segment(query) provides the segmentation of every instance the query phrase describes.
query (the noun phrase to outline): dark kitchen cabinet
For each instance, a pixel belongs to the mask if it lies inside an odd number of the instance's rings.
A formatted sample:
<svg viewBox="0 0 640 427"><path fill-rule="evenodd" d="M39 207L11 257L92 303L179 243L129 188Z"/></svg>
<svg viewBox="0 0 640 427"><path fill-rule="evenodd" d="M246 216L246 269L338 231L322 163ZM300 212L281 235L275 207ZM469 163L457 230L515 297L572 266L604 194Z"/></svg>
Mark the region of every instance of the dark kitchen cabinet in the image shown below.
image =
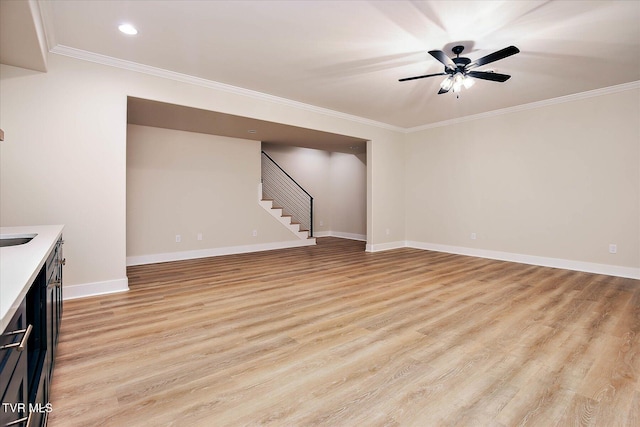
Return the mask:
<svg viewBox="0 0 640 427"><path fill-rule="evenodd" d="M65 261L62 255L62 241L60 238L48 255L45 262L34 281L29 288L21 305L3 334L0 343L0 395L2 395L2 406L0 410L0 426L8 425L17 426L46 426L48 412L52 410L49 393L54 364L62 313L62 267Z"/></svg>

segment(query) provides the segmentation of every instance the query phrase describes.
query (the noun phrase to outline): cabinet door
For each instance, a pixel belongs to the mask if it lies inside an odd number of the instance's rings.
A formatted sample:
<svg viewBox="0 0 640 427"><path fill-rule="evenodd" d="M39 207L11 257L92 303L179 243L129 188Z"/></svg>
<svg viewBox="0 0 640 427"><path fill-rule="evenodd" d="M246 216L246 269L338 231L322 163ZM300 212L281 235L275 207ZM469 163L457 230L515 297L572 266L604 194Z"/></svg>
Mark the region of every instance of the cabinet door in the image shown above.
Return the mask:
<svg viewBox="0 0 640 427"><path fill-rule="evenodd" d="M0 408L0 425L3 426L13 423L20 425L19 419L27 426L28 411L29 407L27 395L27 359L25 355L19 358L18 363L11 377L6 385L2 399L2 408Z"/></svg>
<svg viewBox="0 0 640 427"><path fill-rule="evenodd" d="M57 288L54 294L55 313L55 338L54 347L57 346L59 335L62 315L63 297L63 285L62 287L63 279L63 266L65 265L66 261L63 256L63 247L62 249L63 242L61 238L57 244L57 249L56 251L58 260L57 264L56 275L57 276L56 283Z"/></svg>
<svg viewBox="0 0 640 427"><path fill-rule="evenodd" d="M47 359L45 368L47 369L47 376L50 377L52 372L55 355L55 345L57 329L56 312L56 301L55 301L57 289L56 283L52 279L47 283L46 290L46 326L47 330L46 334L47 338Z"/></svg>
<svg viewBox="0 0 640 427"><path fill-rule="evenodd" d="M64 242L61 237L58 243L58 284L57 297L56 301L57 303L57 307L56 330L57 328L56 337L56 345L58 342L58 337L60 334L60 323L62 323L62 268L67 262L62 253L62 245Z"/></svg>
<svg viewBox="0 0 640 427"><path fill-rule="evenodd" d="M34 426L39 427L46 426L46 421L48 413L51 409L48 403L49 397L48 398L49 382L48 376L43 371L39 381L33 402L31 402L30 411L30 416L32 419L28 427Z"/></svg>
<svg viewBox="0 0 640 427"><path fill-rule="evenodd" d="M46 294L47 338L48 363L49 373L49 377L51 378L52 373L55 362L56 350L59 337L59 333L62 311L62 267L64 263L62 256L62 241L60 240L57 244L47 264L48 267L47 274L49 276L47 285Z"/></svg>

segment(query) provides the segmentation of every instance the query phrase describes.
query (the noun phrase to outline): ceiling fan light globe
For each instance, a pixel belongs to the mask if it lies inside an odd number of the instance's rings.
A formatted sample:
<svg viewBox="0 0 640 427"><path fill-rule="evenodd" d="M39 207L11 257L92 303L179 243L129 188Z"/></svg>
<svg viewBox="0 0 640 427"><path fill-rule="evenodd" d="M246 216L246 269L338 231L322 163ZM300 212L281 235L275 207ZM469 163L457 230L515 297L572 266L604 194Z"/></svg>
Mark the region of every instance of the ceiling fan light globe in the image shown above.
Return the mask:
<svg viewBox="0 0 640 427"><path fill-rule="evenodd" d="M464 81L464 76L460 73L459 72L454 75L453 80L453 88L454 92L456 92L460 91Z"/></svg>
<svg viewBox="0 0 640 427"><path fill-rule="evenodd" d="M467 75L464 79L463 84L466 89L468 89L472 87L475 83L475 80L472 78L468 76Z"/></svg>
<svg viewBox="0 0 640 427"><path fill-rule="evenodd" d="M446 91L451 89L451 88L453 84L453 78L450 76L443 80L442 83L440 85L441 88Z"/></svg>
<svg viewBox="0 0 640 427"><path fill-rule="evenodd" d="M459 92L463 85L464 77L461 73L456 73L453 78L453 83L452 87L454 92Z"/></svg>

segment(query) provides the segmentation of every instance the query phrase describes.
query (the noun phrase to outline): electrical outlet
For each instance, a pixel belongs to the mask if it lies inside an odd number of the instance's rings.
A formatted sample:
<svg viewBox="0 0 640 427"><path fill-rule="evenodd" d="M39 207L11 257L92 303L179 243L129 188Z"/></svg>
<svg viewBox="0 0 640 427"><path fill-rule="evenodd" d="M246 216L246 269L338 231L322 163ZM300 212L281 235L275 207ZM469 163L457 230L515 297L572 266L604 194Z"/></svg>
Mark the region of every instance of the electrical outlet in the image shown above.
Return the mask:
<svg viewBox="0 0 640 427"><path fill-rule="evenodd" d="M320 220L319 223L320 226L323 226L324 224L322 220Z"/></svg>
<svg viewBox="0 0 640 427"><path fill-rule="evenodd" d="M253 230L252 234L254 238L255 237L258 235L258 231L257 230Z"/></svg>
<svg viewBox="0 0 640 427"><path fill-rule="evenodd" d="M198 241L202 241L203 239L203 235L202 233L198 233L197 235L197 239Z"/></svg>
<svg viewBox="0 0 640 427"><path fill-rule="evenodd" d="M616 254L617 252L617 245L615 244L609 244L609 253L612 254Z"/></svg>
<svg viewBox="0 0 640 427"><path fill-rule="evenodd" d="M177 234L175 237L175 239L176 243L180 243L181 241L181 235Z"/></svg>
<svg viewBox="0 0 640 427"><path fill-rule="evenodd" d="M477 235L474 231L474 233L471 233L470 237L472 240L476 240L477 239Z"/></svg>
<svg viewBox="0 0 640 427"><path fill-rule="evenodd" d="M390 229L386 229L386 235L390 235Z"/></svg>

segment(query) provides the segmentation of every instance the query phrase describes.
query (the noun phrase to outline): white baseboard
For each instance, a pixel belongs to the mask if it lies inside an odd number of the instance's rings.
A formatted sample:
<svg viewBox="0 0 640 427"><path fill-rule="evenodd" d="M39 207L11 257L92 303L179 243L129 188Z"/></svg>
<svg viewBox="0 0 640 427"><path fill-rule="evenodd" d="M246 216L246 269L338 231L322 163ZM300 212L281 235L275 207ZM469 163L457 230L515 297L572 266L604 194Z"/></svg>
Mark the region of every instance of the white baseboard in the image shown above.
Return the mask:
<svg viewBox="0 0 640 427"><path fill-rule="evenodd" d="M218 256L238 254L290 248L308 246L312 246L316 244L315 239L306 239L302 240L290 241L227 247L205 249L168 253L155 254L127 257L126 262L127 266L131 266L194 259Z"/></svg>
<svg viewBox="0 0 640 427"><path fill-rule="evenodd" d="M362 241L367 241L366 235L358 234L354 233L350 233L335 231L323 231L321 232L314 232L314 237L335 237L353 240Z"/></svg>
<svg viewBox="0 0 640 427"><path fill-rule="evenodd" d="M406 247L406 242L402 241L393 242L378 244L372 244L374 245L368 244L366 246L366 252L375 252L396 249Z"/></svg>
<svg viewBox="0 0 640 427"><path fill-rule="evenodd" d="M640 268L627 267L578 261L513 253L497 251L454 246L420 242L412 241L406 241L406 247L427 250L492 259L548 267L599 274L635 279L640 279Z"/></svg>
<svg viewBox="0 0 640 427"><path fill-rule="evenodd" d="M128 291L128 278L122 278L124 279L73 285L63 285L63 300L69 300L94 296L103 295Z"/></svg>

